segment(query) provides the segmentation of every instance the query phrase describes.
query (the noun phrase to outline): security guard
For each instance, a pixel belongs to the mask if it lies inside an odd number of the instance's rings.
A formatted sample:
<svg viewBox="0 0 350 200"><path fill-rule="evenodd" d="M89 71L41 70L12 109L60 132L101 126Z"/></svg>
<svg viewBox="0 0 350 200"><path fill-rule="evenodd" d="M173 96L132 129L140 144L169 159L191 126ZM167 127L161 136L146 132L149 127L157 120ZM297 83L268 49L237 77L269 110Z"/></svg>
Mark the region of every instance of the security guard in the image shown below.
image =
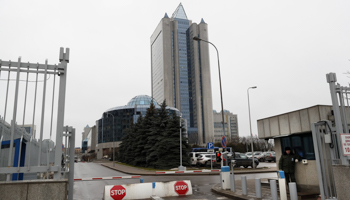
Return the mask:
<svg viewBox="0 0 350 200"><path fill-rule="evenodd" d="M301 158L300 157L299 155L295 155L291 152L291 148L290 147L286 147L285 149L285 153L282 155L281 156L279 162L279 169L283 171L284 171L287 185L287 187L289 182L296 182L294 172L295 174L295 163L299 161L297 160Z"/></svg>

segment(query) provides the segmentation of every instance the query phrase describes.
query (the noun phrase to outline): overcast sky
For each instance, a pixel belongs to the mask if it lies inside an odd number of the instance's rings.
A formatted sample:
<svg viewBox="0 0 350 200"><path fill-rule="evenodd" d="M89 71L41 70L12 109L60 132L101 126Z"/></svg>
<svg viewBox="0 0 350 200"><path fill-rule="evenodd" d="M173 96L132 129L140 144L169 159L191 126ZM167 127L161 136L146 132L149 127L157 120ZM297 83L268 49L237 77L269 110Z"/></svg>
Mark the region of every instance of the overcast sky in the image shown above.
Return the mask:
<svg viewBox="0 0 350 200"><path fill-rule="evenodd" d="M247 96L247 88L253 86L259 87L250 91L251 114L253 134L257 134L256 120L320 104L330 105L331 101L326 76L328 72L336 72L340 85L347 85L350 80L344 72L350 71L350 1L314 1L310 0L280 1L236 1L182 0L188 19L199 24L202 17L208 25L209 39L219 49L223 90L224 108L238 115L239 131L240 136L247 136L249 132L249 122ZM81 133L86 125L93 126L103 112L112 107L125 105L132 97L143 94L151 95L150 37L166 11L170 17L181 1L146 1L142 0L114 1L89 1L85 0L65 1L49 1L45 0L26 1L0 0L0 60L17 60L20 55L23 62L42 63L47 59L50 64L58 64L59 47L70 48L70 62L68 66L68 75L65 117L65 124L75 127L77 133L76 146L81 146ZM219 111L221 107L216 51L210 46L211 76L213 100L213 108ZM4 114L4 104L0 99L0 115ZM5 94L5 87L1 86L1 99ZM45 130L44 137L48 138L49 133ZM2 86L7 81L1 81Z"/></svg>

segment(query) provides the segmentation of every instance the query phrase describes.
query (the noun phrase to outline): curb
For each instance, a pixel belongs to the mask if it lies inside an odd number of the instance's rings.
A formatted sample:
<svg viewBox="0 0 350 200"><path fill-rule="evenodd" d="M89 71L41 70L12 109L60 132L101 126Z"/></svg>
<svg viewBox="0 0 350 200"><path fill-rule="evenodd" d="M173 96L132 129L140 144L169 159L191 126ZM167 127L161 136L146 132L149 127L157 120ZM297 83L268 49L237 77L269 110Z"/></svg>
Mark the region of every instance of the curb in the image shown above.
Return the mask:
<svg viewBox="0 0 350 200"><path fill-rule="evenodd" d="M215 189L216 186L221 184L219 183L220 184L215 184L211 189L211 191L217 194L227 197L231 199L238 200L254 200L259 198L249 197L237 196L223 192ZM228 190L226 191L231 191L229 190Z"/></svg>
<svg viewBox="0 0 350 200"><path fill-rule="evenodd" d="M156 172L146 172L146 173L141 171L137 172L124 171L119 169L116 167L109 166L103 163L101 163L102 166L124 173L132 175L152 176L164 176L165 174L156 174ZM201 173L182 173L166 174L167 177L168 176L192 176L211 175L218 175L221 173L219 172L205 172ZM241 170L237 171L234 171L234 174L243 174L262 173L270 173L277 172L277 170L273 169L267 169L265 170L260 170L254 171L256 170L245 171Z"/></svg>

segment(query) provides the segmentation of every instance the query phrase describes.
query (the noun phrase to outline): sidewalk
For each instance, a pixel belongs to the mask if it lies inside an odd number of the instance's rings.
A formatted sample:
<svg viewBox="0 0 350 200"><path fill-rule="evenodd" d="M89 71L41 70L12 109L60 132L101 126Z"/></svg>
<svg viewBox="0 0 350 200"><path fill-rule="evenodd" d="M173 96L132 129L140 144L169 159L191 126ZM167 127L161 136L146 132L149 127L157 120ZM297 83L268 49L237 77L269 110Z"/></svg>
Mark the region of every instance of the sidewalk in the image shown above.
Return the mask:
<svg viewBox="0 0 350 200"><path fill-rule="evenodd" d="M231 190L222 190L221 188L221 184L215 184L212 188L212 192L225 196L231 199L242 200L272 200L270 185L267 179L261 179L261 190L262 198L258 198L256 197L255 184L255 180L253 179L247 179L247 195L243 195L242 192L242 187L241 180L235 180L235 192L231 192ZM318 195L318 194L303 192L298 192L298 200L316 200ZM287 198L290 199L289 195L289 191L287 189ZM278 200L280 197L280 195L278 191ZM278 185L277 184L277 190L280 190L278 189Z"/></svg>
<svg viewBox="0 0 350 200"><path fill-rule="evenodd" d="M157 172L156 171L146 170L135 167L123 165L124 164L115 163L115 167L113 167L113 163L111 162L101 162L97 161L96 163L101 163L101 165L117 171L132 175L152 176L159 175L155 173ZM239 174L260 173L267 173L276 172L278 168L274 167L271 167L273 168L258 168L254 169L250 168L235 168L234 171L235 174ZM206 172L204 173L195 173L175 174L167 174L167 176L173 176L171 175L182 176L191 176L196 175L194 176L203 175L218 175L221 173L219 172ZM199 170L196 168L187 168L187 170ZM158 170L161 171L163 170Z"/></svg>

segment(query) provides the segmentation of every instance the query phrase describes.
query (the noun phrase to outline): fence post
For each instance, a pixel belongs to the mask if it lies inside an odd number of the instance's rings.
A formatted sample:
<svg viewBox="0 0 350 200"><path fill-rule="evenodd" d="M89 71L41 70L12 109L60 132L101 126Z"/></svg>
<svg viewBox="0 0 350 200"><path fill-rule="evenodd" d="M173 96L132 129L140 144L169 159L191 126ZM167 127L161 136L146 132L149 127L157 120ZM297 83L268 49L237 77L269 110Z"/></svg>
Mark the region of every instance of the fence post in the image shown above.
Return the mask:
<svg viewBox="0 0 350 200"><path fill-rule="evenodd" d="M70 156L69 161L69 177L68 181L69 187L68 196L68 200L73 200L73 195L74 177L74 163L75 145L75 129L71 127L67 128L72 130L70 130L69 143L69 152ZM68 131L67 129L66 131Z"/></svg>
<svg viewBox="0 0 350 200"><path fill-rule="evenodd" d="M57 124L56 139L55 160L55 166L58 166L58 170L54 175L54 179L60 179L61 175L61 169L62 147L62 142L63 134L64 122L65 100L66 89L67 69L67 64L69 61L69 48L66 48L66 53L64 53L64 50L61 46L60 51L59 59L60 63L58 69L60 76L59 94L58 107Z"/></svg>

